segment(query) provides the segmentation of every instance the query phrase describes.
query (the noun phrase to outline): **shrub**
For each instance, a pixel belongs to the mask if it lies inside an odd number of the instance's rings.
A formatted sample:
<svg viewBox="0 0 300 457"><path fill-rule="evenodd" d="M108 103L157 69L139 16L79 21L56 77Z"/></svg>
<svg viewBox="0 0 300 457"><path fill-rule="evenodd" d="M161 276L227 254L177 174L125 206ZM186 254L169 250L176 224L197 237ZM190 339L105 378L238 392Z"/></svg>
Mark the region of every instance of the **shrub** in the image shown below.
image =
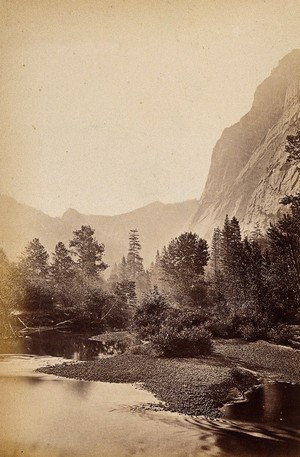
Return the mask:
<svg viewBox="0 0 300 457"><path fill-rule="evenodd" d="M210 352L212 348L211 338L211 334L205 327L193 326L189 328L187 327L180 329L176 326L176 323L168 321L160 329L157 334L151 338L152 345L157 349L160 354L168 357L173 356L185 357L196 356L202 354L206 354Z"/></svg>
<svg viewBox="0 0 300 457"><path fill-rule="evenodd" d="M251 322L240 326L239 332L242 338L247 341L254 341L258 339L263 338L266 333L266 329L262 329Z"/></svg>
<svg viewBox="0 0 300 457"><path fill-rule="evenodd" d="M133 318L133 328L137 333L139 337L146 340L151 344L144 345L142 351L152 355L154 354L162 356L196 356L200 354L208 353L211 349L211 335L209 331L206 327L206 317L201 312L182 310L172 307L165 297L159 293L157 289L155 289L145 296L140 306L136 311Z"/></svg>
<svg viewBox="0 0 300 457"><path fill-rule="evenodd" d="M290 328L286 325L282 324L270 329L268 332L268 339L273 342L277 344L281 344L280 343L284 344L288 343L292 336L292 334Z"/></svg>
<svg viewBox="0 0 300 457"><path fill-rule="evenodd" d="M236 315L235 315L229 311L225 313L217 310L214 315L211 316L209 320L208 327L214 336L222 338L234 338L239 336L238 327L239 329L239 320Z"/></svg>
<svg viewBox="0 0 300 457"><path fill-rule="evenodd" d="M148 338L157 333L160 327L165 319L170 308L170 306L167 301L166 297L158 292L157 288L155 288L147 294L143 299L140 305L136 310L133 316L133 330L135 330L140 338Z"/></svg>

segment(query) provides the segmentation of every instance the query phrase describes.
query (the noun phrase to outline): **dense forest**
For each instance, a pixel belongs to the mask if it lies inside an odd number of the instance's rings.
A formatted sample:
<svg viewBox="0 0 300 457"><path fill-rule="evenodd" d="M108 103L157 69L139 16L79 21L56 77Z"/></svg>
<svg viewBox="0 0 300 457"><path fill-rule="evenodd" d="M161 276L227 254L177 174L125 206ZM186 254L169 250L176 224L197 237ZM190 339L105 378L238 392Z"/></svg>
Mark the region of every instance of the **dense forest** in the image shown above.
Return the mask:
<svg viewBox="0 0 300 457"><path fill-rule="evenodd" d="M247 340L262 338L277 342L286 342L289 338L289 324L300 323L300 193L282 197L281 204L287 207L286 214L270 225L265 234L258 227L247 236L242 238L239 222L236 217L226 216L223 227L215 229L210 245L195 233L186 232L171 241L157 255L148 269L143 266L142 247L137 229L130 230L128 253L116 264L110 267L110 276L104 273L108 266L104 263L105 246L94 237L94 229L85 225L74 231L68 247L59 240L51 256L37 237L29 242L17 263L10 262L4 251L0 250L0 300L2 336L15 336L25 329L41 326L79 330L130 329L142 339L149 342L147 350L166 355L196 354L210 349L212 336L227 338L238 337ZM293 136L288 136L286 148L287 160L297 167L300 161L300 132Z"/></svg>

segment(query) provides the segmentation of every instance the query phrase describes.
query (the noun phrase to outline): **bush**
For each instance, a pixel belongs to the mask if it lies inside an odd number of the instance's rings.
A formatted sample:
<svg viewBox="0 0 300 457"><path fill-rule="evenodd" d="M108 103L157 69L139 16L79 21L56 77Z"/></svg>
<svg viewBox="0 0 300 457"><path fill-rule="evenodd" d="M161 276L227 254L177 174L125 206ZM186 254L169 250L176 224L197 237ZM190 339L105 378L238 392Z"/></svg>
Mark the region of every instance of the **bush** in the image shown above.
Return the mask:
<svg viewBox="0 0 300 457"><path fill-rule="evenodd" d="M214 336L222 338L234 338L240 336L238 331L240 322L238 317L233 313L229 311L225 313L218 310L216 310L214 315L211 316L209 320L208 327Z"/></svg>
<svg viewBox="0 0 300 457"><path fill-rule="evenodd" d="M19 307L23 310L35 312L41 310L48 314L53 309L54 305L53 300L53 291L50 283L43 279L38 279L38 278L33 281L26 281L24 288L24 292L22 302Z"/></svg>
<svg viewBox="0 0 300 457"><path fill-rule="evenodd" d="M292 336L290 328L286 325L282 324L270 329L268 332L268 340L269 340L277 344L284 344L288 343Z"/></svg>
<svg viewBox="0 0 300 457"><path fill-rule="evenodd" d="M142 350L151 355L169 356L196 356L200 354L208 353L211 349L211 335L209 331L206 327L206 322L207 318L200 312L182 310L172 307L165 297L159 293L157 289L155 289L145 296L140 306L136 311L133 318L133 328L137 333L139 337L144 339L149 343L144 346Z"/></svg>
<svg viewBox="0 0 300 457"><path fill-rule="evenodd" d="M167 315L170 308L170 305L167 301L166 297L158 292L157 288L155 288L147 294L143 299L140 305L136 310L133 316L133 322L132 327L137 333L140 338L148 338L153 335L155 335L162 324L166 318Z"/></svg>
<svg viewBox="0 0 300 457"><path fill-rule="evenodd" d="M249 341L254 341L259 339L263 339L267 332L267 329L266 329L254 324L254 323L251 322L240 326L239 331L240 335L244 340Z"/></svg>
<svg viewBox="0 0 300 457"><path fill-rule="evenodd" d="M187 327L180 329L173 322L169 320L160 329L157 334L152 337L151 340L152 345L157 349L160 354L168 357L172 356L187 357L196 356L209 353L212 349L211 334L205 327L194 326L189 328Z"/></svg>

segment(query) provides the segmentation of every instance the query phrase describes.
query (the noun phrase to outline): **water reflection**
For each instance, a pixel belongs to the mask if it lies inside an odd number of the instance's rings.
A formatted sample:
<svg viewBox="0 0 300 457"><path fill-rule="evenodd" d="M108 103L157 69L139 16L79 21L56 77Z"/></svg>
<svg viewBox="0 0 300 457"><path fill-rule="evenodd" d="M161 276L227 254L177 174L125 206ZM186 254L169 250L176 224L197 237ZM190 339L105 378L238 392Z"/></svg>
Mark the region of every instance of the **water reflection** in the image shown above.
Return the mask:
<svg viewBox="0 0 300 457"><path fill-rule="evenodd" d="M132 405L140 405L146 402L155 402L155 398L149 393L136 389L131 385L63 380L56 381L51 376L49 380L45 380L31 388L24 377L0 378L0 409L5 412L5 418L0 427L0 456L15 457L23 455L27 457L66 457L71 455L85 457L128 457L133 456L154 457L212 456L214 437L210 432L210 440L205 440L206 445L211 441L210 454L201 454L203 442L198 440L198 431L193 427L185 427L184 420L177 415L170 413L156 413L149 411L142 416L132 413ZM87 386L87 390L81 388ZM20 362L25 364L26 360Z"/></svg>
<svg viewBox="0 0 300 457"><path fill-rule="evenodd" d="M2 354L34 354L40 356L46 356L61 357L67 359L82 361L99 359L100 358L114 355L124 351L126 343L122 341L112 342L114 341L107 341L103 342L99 341L89 340L91 334L73 333L58 331L44 331L31 334L17 340L7 340L2 342L0 350Z"/></svg>
<svg viewBox="0 0 300 457"><path fill-rule="evenodd" d="M300 434L297 430L289 428L278 428L270 426L266 424L257 425L218 419L216 420L210 420L202 418L187 418L187 422L198 428L198 439L202 442L205 437L214 437L214 445L222 456L239 457L281 457L283 456L296 457L300 456ZM205 453L202 455L211 455Z"/></svg>
<svg viewBox="0 0 300 457"><path fill-rule="evenodd" d="M242 431L236 432L227 431L226 434L222 433L217 437L216 444L225 454L229 456L258 457L299 457L300 453L300 444L291 440L279 441L276 439L267 438L266 435L256 436L246 434Z"/></svg>
<svg viewBox="0 0 300 457"><path fill-rule="evenodd" d="M126 385L64 380L52 376L33 374L25 375L33 371L36 360L42 361L42 356L62 357L66 359L89 360L107 356L123 350L122 345L87 340L90 335L51 332L35 334L18 342L12 341L6 343L3 353L24 354L29 355L4 357L1 363L9 374L9 364L14 368L16 363L24 375L0 376L0 409L5 412L5 419L0 428L0 454L9 457L20 455L21 450L30 457L68 457L69 455L91 457L143 455L149 457L192 457L296 457L300 455L300 415L300 386L281 383L269 383L247 394L247 401L229 405L224 409L225 417L216 421L198 418L187 418L171 413L150 411L143 408L143 404L156 402L151 394ZM53 358L48 358L49 363L55 363Z"/></svg>
<svg viewBox="0 0 300 457"><path fill-rule="evenodd" d="M267 383L260 387L248 393L244 402L240 402L230 405L225 408L225 417L232 420L235 420L259 423L267 423L271 425L287 426L296 428L300 428L300 386L291 384L276 382L278 383Z"/></svg>
<svg viewBox="0 0 300 457"><path fill-rule="evenodd" d="M267 383L246 394L246 401L235 403L224 408L225 419L209 420L197 418L187 420L192 423L199 429L199 440L205 430L213 433L216 438L215 444L226 456L261 457L296 457L300 455L300 386L283 383Z"/></svg>

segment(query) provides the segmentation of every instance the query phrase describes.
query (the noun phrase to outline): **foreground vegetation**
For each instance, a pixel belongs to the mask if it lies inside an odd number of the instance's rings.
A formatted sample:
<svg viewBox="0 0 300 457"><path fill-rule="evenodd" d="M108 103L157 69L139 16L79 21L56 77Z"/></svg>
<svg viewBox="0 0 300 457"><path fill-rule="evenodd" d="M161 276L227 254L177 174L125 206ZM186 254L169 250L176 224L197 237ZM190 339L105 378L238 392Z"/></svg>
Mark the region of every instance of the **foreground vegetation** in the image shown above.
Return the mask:
<svg viewBox="0 0 300 457"><path fill-rule="evenodd" d="M287 342L290 338L288 325L300 323L300 194L284 197L281 203L288 206L288 211L263 234L258 226L248 237L242 238L238 219L226 217L223 227L215 229L211 245L194 233L186 232L171 241L156 258L148 270L144 268L138 231L134 229L130 231L128 253L119 264L112 267L110 277L105 281L103 273L108 267L103 260L105 246L94 238L94 230L88 225L74 231L68 247L59 241L51 257L38 239L32 240L27 246L18 263L10 263L4 252L0 250L0 306L2 335L10 336L34 326L67 327L74 329L129 329L134 331L141 340L147 342L141 350L159 356L197 356L211 351L211 336L227 338L238 337L247 340L265 339L277 342ZM297 167L300 161L300 131L294 136L290 136L286 147L287 159Z"/></svg>

